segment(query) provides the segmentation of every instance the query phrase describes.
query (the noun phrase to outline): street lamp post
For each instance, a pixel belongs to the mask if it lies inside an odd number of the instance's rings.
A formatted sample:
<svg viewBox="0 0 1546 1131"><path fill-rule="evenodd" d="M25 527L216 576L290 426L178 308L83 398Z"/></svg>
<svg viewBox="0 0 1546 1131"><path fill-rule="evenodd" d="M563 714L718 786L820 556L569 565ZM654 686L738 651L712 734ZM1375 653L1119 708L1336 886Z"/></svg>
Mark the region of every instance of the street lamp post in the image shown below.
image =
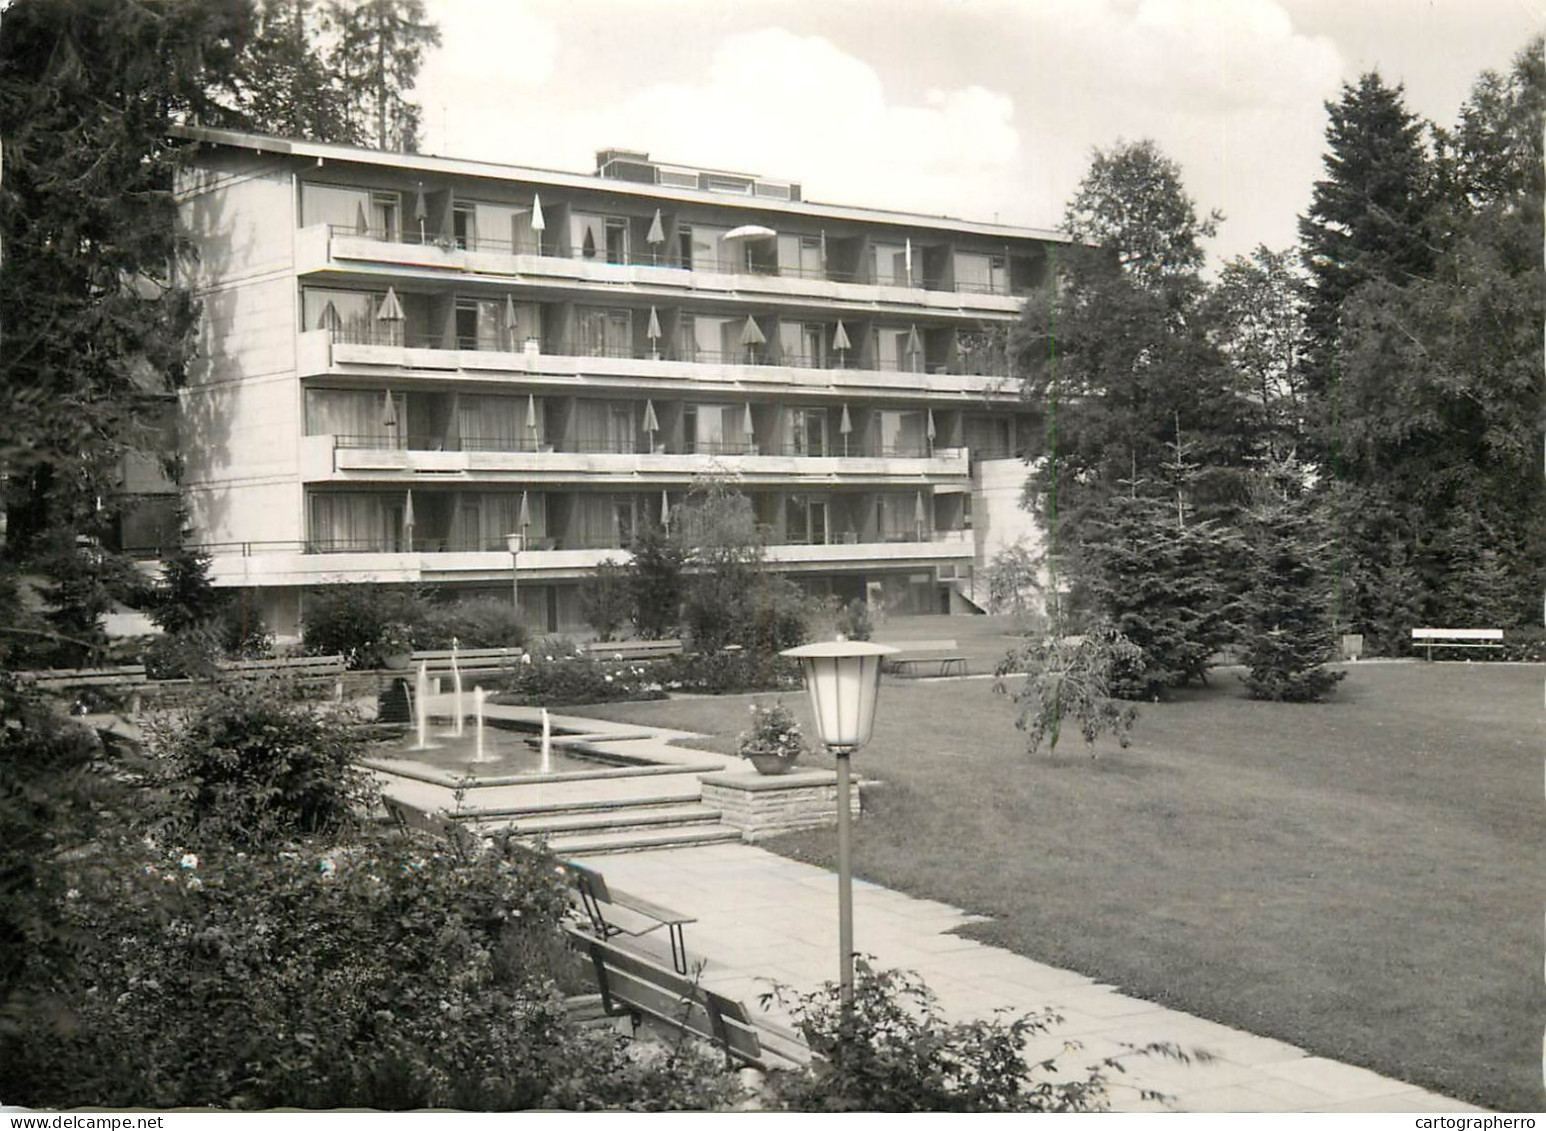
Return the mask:
<svg viewBox="0 0 1546 1131"><path fill-rule="evenodd" d="M507 546L512 559L512 608L518 622L519 619L518 588L518 556L523 547L524 537L523 533L512 533L507 536Z"/></svg>
<svg viewBox="0 0 1546 1131"><path fill-rule="evenodd" d="M883 658L897 651L891 647L859 641L839 640L796 647L781 654L800 660L820 739L834 756L837 764L840 984L841 1001L845 1007L852 1006L854 988L851 862L851 794L850 755L869 741L872 732Z"/></svg>

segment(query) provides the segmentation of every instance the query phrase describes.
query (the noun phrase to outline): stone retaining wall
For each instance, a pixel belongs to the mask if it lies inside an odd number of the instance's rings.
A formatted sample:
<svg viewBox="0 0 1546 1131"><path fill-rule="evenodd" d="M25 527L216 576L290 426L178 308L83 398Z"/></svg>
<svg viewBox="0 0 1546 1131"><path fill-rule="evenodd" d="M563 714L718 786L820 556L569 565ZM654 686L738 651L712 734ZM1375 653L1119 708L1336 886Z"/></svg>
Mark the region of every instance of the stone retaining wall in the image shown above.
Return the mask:
<svg viewBox="0 0 1546 1131"><path fill-rule="evenodd" d="M787 831L835 824L837 817L836 772L828 770L804 770L781 775L764 776L754 772L728 771L702 776L702 803L721 812L723 822L741 831L743 840L753 842ZM851 790L851 812L856 818L860 812L860 800L857 780Z"/></svg>

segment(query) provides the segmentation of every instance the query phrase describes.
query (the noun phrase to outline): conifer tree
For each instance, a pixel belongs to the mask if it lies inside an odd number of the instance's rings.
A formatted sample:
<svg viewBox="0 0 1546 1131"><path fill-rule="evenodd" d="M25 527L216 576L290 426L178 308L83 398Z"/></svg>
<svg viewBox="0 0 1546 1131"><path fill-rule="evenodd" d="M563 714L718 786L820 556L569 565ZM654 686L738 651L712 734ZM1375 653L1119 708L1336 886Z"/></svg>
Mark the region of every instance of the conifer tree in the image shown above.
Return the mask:
<svg viewBox="0 0 1546 1131"><path fill-rule="evenodd" d="M1253 503L1246 514L1245 533L1249 580L1241 604L1247 674L1243 677L1253 698L1299 702L1320 701L1346 673L1326 668L1335 644L1329 611L1328 542L1325 520L1305 486L1303 470L1295 461L1283 461L1270 466L1256 479Z"/></svg>

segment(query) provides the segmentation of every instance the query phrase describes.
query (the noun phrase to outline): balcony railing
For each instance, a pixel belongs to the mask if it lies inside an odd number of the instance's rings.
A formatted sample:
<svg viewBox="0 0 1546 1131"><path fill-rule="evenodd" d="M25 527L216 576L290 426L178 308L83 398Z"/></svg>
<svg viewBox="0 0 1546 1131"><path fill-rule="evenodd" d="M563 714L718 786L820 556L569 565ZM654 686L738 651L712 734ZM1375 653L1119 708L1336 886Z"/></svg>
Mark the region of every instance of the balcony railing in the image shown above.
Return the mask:
<svg viewBox="0 0 1546 1131"><path fill-rule="evenodd" d="M430 535L421 537L381 537L353 538L317 536L302 540L281 540L202 543L193 548L214 556L251 557L273 553L326 554L470 553L509 553L504 535L488 539L469 539ZM765 546L913 544L957 541L963 530L906 530L878 532L862 537L853 532L833 533L822 536L779 535L775 528L764 524L758 526L758 535ZM553 535L540 537L530 536L522 554L588 550L628 550L633 540L604 535L574 536Z"/></svg>
<svg viewBox="0 0 1546 1131"><path fill-rule="evenodd" d="M802 442L771 443L752 439L671 441L655 438L652 447L649 435L641 432L637 438L598 437L556 441L541 437L460 437L441 434L410 434L400 437L383 433L334 435L334 445L338 450L420 452L536 453L680 456L773 457L853 460L866 459L933 459L945 445L931 446L924 442L875 445L852 442L845 452L839 443L818 447ZM1013 452L980 455L974 449L972 459L1001 458Z"/></svg>
<svg viewBox="0 0 1546 1131"><path fill-rule="evenodd" d="M947 367L912 361L879 360L864 368L857 364L858 357L815 357L770 349L749 347L726 351L687 347L679 349L666 346L639 348L626 344L544 341L540 352L557 356L607 358L712 365L747 365L862 372L907 372L916 373L948 371L949 375L1004 376L996 367L975 367L958 362ZM334 344L376 346L432 350L521 353L527 340L503 331L474 335L451 335L414 330L380 323L373 325L350 325L331 329Z"/></svg>
<svg viewBox="0 0 1546 1131"><path fill-rule="evenodd" d="M749 263L737 257L709 262L697 259L684 259L679 252L659 251L655 247L618 249L594 245L572 245L551 239L516 242L506 238L476 235L452 237L426 232L422 240L416 230L329 224L330 237L367 239L379 242L508 255L523 254L620 266L642 266L720 274L811 279L841 283L1007 296L1026 294L1025 288L1014 288L1007 282L948 282L939 277L915 273L912 279L875 277L868 273L792 264Z"/></svg>

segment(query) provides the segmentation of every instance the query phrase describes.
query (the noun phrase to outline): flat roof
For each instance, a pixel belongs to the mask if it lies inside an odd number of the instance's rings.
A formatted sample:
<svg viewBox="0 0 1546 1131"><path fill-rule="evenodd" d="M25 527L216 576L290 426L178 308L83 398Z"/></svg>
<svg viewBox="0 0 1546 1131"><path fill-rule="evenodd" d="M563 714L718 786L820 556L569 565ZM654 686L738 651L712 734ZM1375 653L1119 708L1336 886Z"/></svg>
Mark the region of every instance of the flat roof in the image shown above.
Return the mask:
<svg viewBox="0 0 1546 1131"><path fill-rule="evenodd" d="M742 199L721 192L642 183L555 170L430 155L402 153L197 126L174 126L173 136L208 144L305 159L346 162L442 176L463 176L610 193L647 199L703 203L749 211L942 230L1001 239L1072 243L1071 237L1060 231L967 220L952 217L808 201L788 202L759 197Z"/></svg>

